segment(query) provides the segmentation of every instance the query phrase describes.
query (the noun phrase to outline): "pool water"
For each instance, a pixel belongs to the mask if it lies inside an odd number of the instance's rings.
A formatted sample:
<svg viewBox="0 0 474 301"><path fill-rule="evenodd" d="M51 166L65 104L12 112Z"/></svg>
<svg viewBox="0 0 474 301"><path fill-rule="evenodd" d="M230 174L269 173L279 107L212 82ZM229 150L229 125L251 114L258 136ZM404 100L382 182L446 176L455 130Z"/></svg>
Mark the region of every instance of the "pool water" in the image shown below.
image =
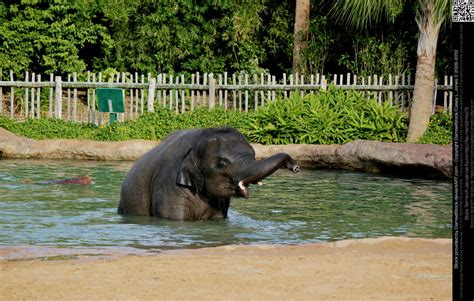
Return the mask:
<svg viewBox="0 0 474 301"><path fill-rule="evenodd" d="M386 236L399 236L433 238L451 238L451 218L452 188L450 180L431 180L415 178L400 178L384 175L336 170L303 170L297 175L282 169L263 181L264 186L250 186L250 199L232 198L228 219L204 221L172 221L150 217L126 217L116 214L121 182L133 163L57 160L0 160L0 246L23 245L69 247L130 247L144 249L167 249L212 246L231 244L291 244ZM37 184L45 181L83 176L89 174L95 183L85 186L77 185Z"/></svg>

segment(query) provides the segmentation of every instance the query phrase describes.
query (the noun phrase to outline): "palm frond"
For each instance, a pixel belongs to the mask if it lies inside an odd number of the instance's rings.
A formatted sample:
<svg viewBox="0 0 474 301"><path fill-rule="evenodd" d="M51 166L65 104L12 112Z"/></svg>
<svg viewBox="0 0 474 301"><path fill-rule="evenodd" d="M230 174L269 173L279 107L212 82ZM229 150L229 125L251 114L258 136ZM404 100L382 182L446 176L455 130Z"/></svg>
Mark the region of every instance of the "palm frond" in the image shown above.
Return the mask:
<svg viewBox="0 0 474 301"><path fill-rule="evenodd" d="M384 18L391 22L393 22L396 16L399 15L403 8L404 0L336 0L332 2L332 6L330 12L331 14L335 15L338 20L350 25L357 27L359 29L365 29L380 22Z"/></svg>
<svg viewBox="0 0 474 301"><path fill-rule="evenodd" d="M424 0L433 2L433 12L435 22L439 22L443 23L445 21L450 21L452 16L452 1L450 0Z"/></svg>

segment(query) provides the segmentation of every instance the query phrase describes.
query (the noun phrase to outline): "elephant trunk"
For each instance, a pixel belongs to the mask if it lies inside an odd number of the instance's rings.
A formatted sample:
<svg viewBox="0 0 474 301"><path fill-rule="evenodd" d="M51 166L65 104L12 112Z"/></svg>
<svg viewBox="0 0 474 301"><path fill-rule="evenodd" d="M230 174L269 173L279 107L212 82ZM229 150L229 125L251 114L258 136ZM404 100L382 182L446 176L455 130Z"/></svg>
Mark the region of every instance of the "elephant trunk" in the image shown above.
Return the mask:
<svg viewBox="0 0 474 301"><path fill-rule="evenodd" d="M286 153L278 153L264 160L248 162L242 171L239 175L239 180L238 184L239 188L239 194L246 198L249 196L248 187L249 184L257 184L258 182L274 173L275 171L284 166L292 172L296 173L300 170L300 166Z"/></svg>

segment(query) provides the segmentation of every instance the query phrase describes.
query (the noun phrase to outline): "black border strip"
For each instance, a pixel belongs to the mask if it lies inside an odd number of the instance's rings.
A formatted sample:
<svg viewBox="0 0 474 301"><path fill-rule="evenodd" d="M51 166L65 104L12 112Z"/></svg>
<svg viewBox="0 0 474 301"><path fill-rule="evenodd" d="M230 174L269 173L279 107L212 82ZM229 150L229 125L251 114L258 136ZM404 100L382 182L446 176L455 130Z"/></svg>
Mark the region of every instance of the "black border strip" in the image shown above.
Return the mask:
<svg viewBox="0 0 474 301"><path fill-rule="evenodd" d="M474 111L473 107L474 101L473 95L474 87L474 50L472 38L474 23L453 23L454 75L453 88L454 92L453 115L453 166L454 170L453 191L453 300L474 300L474 279L473 275L474 253L473 243L474 225L474 206L472 202L474 198L472 171L474 167L474 149L472 145L474 130Z"/></svg>

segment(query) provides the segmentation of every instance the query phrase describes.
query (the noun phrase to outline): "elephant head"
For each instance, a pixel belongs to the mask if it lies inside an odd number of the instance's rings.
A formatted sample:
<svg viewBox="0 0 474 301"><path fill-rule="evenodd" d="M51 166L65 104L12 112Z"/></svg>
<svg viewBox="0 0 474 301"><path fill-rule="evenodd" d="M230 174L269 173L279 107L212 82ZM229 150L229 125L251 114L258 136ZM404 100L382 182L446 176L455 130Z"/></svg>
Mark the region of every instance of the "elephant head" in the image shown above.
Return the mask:
<svg viewBox="0 0 474 301"><path fill-rule="evenodd" d="M180 165L176 184L187 187L196 193L200 193L210 198L249 197L249 184L256 184L283 166L294 172L298 172L300 168L290 156L284 153L277 154L264 160L256 161L254 149L250 146L243 136L232 128L228 127L213 131L215 133L207 138L205 134L196 145L187 151Z"/></svg>
<svg viewBox="0 0 474 301"><path fill-rule="evenodd" d="M143 215L149 215L175 219L191 219L226 218L231 197L249 197L249 185L257 183L274 172L281 167L285 167L294 172L298 172L300 168L288 154L278 153L264 160L256 160L254 148L245 140L243 135L231 127L199 129L176 132L171 135L137 161L127 175L122 185L121 196L118 212L122 214Z"/></svg>

